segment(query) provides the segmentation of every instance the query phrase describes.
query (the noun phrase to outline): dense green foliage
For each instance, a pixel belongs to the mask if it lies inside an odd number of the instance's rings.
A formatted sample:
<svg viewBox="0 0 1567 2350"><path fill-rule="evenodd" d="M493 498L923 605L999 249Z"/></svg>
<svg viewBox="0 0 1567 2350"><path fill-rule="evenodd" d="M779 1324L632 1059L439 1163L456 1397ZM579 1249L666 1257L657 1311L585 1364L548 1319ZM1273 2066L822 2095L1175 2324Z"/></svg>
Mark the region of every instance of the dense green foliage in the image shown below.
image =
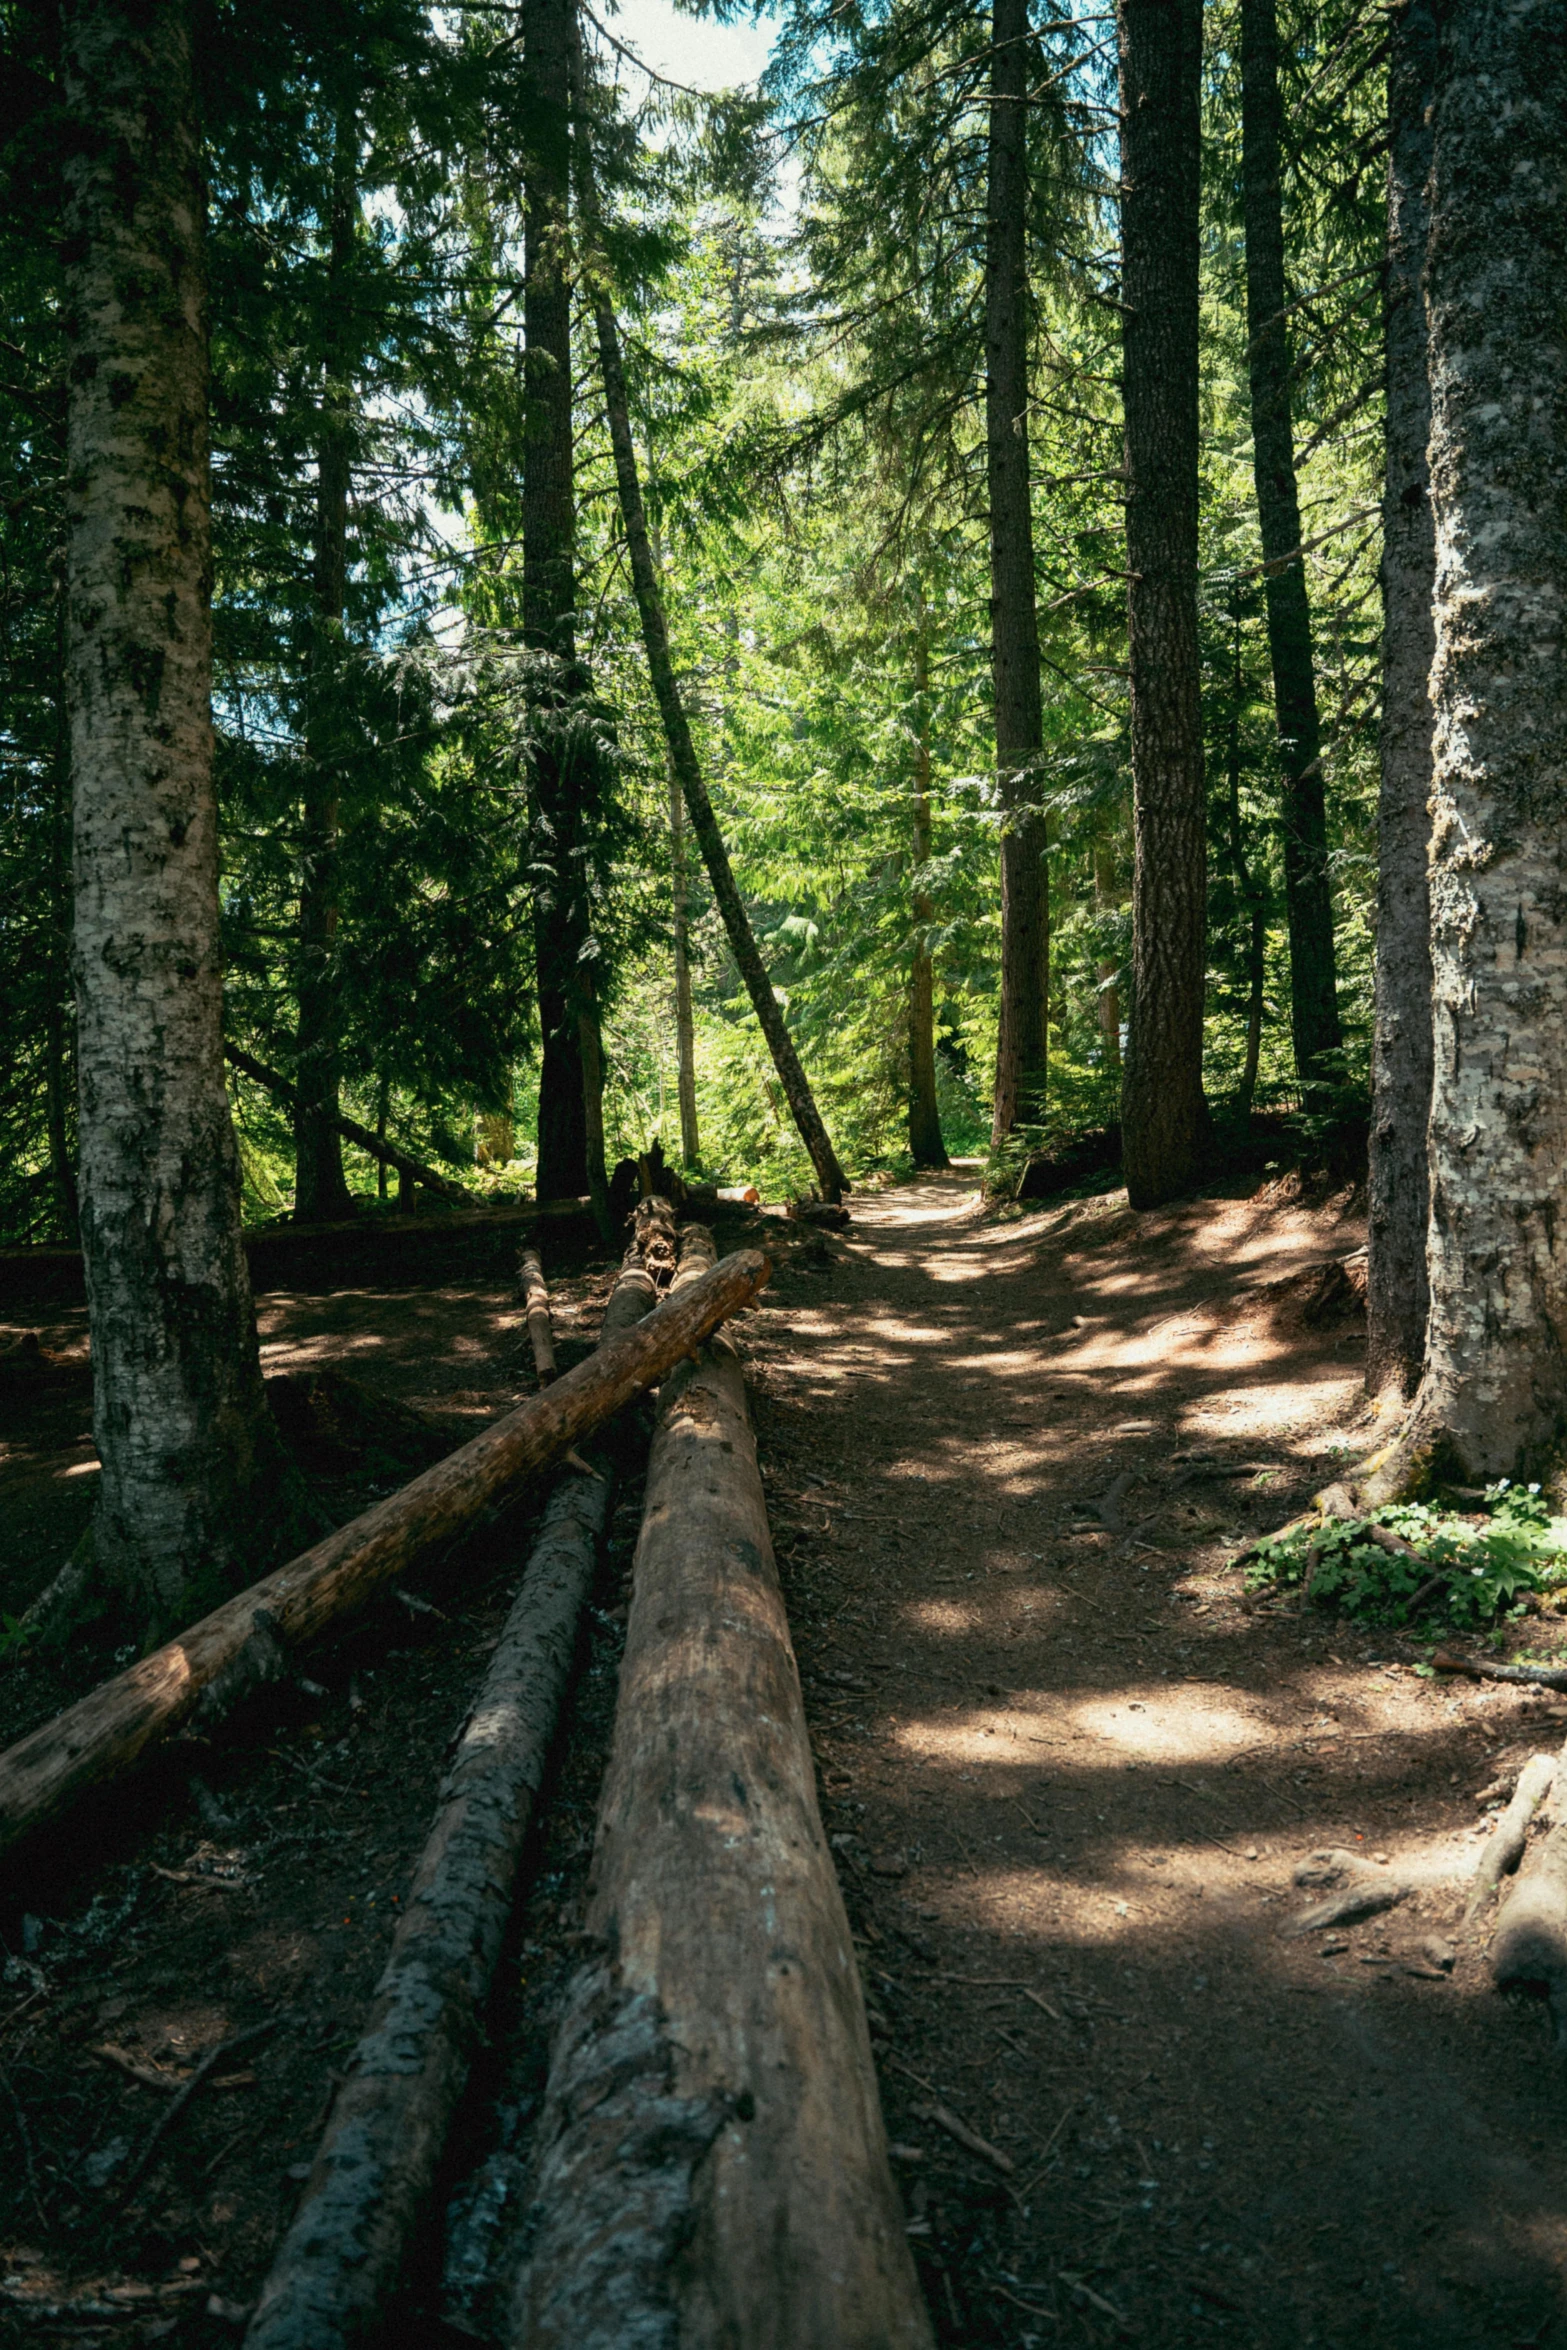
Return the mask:
<svg viewBox="0 0 1567 2350"><path fill-rule="evenodd" d="M983 445L984 110L989 14L948 0L885 0L849 11L792 0L762 93L706 102L670 89L585 19L604 238L577 265L619 308L671 629L707 773L765 955L849 1172L896 1162L906 1145L909 969L919 940L934 959L939 1101L949 1151L984 1150L996 1022L998 825L990 730ZM539 721L520 635L521 175L534 127L515 11L391 0L255 9L224 0L203 17L210 188L218 720L231 1035L285 1072L295 1051L303 795L310 763L329 759L339 793L337 970L345 1107L424 1153L473 1170L477 1116L504 1182L526 1181L537 1083L528 780ZM1020 1150L1115 1118L1119 1074L1101 1006L1126 997L1130 882L1112 25L1040 7L1031 130L1032 447L1046 733L1036 786L1052 827L1051 1105ZM0 271L8 300L0 415L10 483L0 538L0 1237L38 1240L70 1229L71 1106L67 791L58 682L63 388L56 332L54 12L13 0L0 13ZM1340 0L1285 0L1288 235L1298 444L1323 705L1347 1087L1363 1085L1368 1046L1375 746L1382 17ZM1264 1008L1257 1101L1301 1104L1290 1054L1271 703L1250 468L1233 7L1208 8L1202 602L1211 825L1208 1097L1221 1112L1241 1088L1256 920ZM676 1136L669 822L664 750L646 680L584 299L577 368L579 633L589 696L573 713L610 780L586 857L612 1152ZM809 1172L698 869L692 882L698 1110L706 1167L794 1189ZM350 449L347 592L342 630L324 643L315 604L320 453L334 432ZM292 1192L291 1135L275 1103L237 1083L249 1213L279 1213ZM912 792L928 767L932 838L917 857ZM374 1166L350 1150L350 1183L374 1193Z"/></svg>
<svg viewBox="0 0 1567 2350"><path fill-rule="evenodd" d="M1522 1487L1503 1479L1486 1490L1487 1511L1465 1514L1434 1503L1386 1504L1353 1521L1329 1519L1314 1528L1289 1528L1258 1543L1247 1575L1250 1587L1302 1588L1313 1604L1377 1624L1470 1629L1489 1624L1529 1595L1567 1582L1567 1518L1553 1517L1537 1483ZM1385 1528L1410 1547L1394 1551L1367 1537L1367 1527Z"/></svg>

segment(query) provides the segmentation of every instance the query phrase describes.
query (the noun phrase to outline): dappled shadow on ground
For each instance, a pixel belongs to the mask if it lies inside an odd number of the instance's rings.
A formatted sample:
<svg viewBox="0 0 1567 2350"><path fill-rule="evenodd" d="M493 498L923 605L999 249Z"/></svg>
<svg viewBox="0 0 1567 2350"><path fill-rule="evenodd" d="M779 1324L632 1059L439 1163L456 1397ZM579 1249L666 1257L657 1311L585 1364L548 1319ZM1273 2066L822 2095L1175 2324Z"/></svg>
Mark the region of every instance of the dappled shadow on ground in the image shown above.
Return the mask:
<svg viewBox="0 0 1567 2350"><path fill-rule="evenodd" d="M1320 1485L1360 1414L1358 1332L1278 1315L1276 1285L1355 1246L1350 1217L1222 1199L1136 1220L1112 1197L1005 1226L985 1220L961 1174L863 1204L829 1283L794 1272L755 1323L763 1450L832 1832L872 1994L889 2123L938 2330L952 2343L1231 2339L1249 2344L1545 2345L1561 2312L1567 2180L1543 2015L1492 1995L1476 1948L1445 1958L1476 1849L1474 1793L1508 1754L1560 1740L1554 1705L1418 1681L1398 1647L1330 1622L1244 1612L1229 1553ZM1347 1846L1413 1889L1387 1914L1334 1936L1290 1937L1296 1862L1324 1845ZM1012 2163L1010 2172L959 2146L928 2115L939 2102Z"/></svg>

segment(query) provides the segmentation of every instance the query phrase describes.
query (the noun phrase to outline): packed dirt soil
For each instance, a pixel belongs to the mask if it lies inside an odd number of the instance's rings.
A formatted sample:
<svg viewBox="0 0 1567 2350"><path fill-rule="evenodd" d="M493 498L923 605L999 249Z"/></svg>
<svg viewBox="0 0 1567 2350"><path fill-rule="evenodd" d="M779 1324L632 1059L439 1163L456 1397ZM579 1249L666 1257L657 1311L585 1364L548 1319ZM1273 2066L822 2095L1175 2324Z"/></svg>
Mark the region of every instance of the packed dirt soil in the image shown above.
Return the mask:
<svg viewBox="0 0 1567 2350"><path fill-rule="evenodd" d="M1531 1751L1560 1743L1567 1707L1525 1692L1421 1677L1400 1640L1244 1594L1236 1551L1290 1514L1371 1436L1361 1396L1354 1197L1307 1204L1292 1182L1135 1216L1117 1191L1025 1212L985 1209L971 1168L861 1199L841 1236L776 1226L780 1271L744 1329L757 1430L830 1833L861 1957L894 2162L938 2339L951 2345L1230 2341L1286 2350L1540 2350L1567 2342L1567 2156L1560 2071L1544 2009L1498 1997L1458 1916L1489 1816L1475 1800ZM314 1687L73 1826L0 1910L0 2339L237 2341L361 2021L430 1812L443 1752L507 1605L533 1521L522 1505L304 1665ZM402 2341L489 2339L552 2026L576 1953L639 1496L622 1495L558 1763L446 2189L398 2323ZM262 1298L268 1370L334 1363L463 1437L529 1389L516 1307L501 1286ZM93 1475L79 1314L36 1327L54 1368L0 1401L6 1609L30 1597L86 1518ZM1292 1934L1334 1850L1400 1895L1359 1925ZM77 1659L0 1664L6 1736L70 1695ZM591 1265L551 1277L569 1352L590 1339L611 1275ZM345 1517L400 1473L368 1457L320 1481L329 1513ZM177 2091L214 2048L229 2049L185 2101Z"/></svg>

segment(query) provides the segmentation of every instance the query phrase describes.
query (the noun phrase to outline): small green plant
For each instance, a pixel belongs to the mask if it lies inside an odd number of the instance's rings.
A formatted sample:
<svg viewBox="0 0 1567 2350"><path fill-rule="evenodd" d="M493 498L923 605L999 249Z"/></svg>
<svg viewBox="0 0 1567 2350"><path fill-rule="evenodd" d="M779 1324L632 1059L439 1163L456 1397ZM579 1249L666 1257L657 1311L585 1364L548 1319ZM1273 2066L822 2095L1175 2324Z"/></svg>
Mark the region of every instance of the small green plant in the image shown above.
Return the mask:
<svg viewBox="0 0 1567 2350"><path fill-rule="evenodd" d="M38 1629L37 1625L7 1612L0 1610L0 1663L18 1656L33 1639Z"/></svg>
<svg viewBox="0 0 1567 2350"><path fill-rule="evenodd" d="M1469 1515L1431 1503L1386 1504L1355 1520L1329 1521L1317 1528L1288 1529L1259 1543L1247 1576L1248 1587L1304 1588L1312 1603L1370 1623L1475 1629L1521 1610L1527 1596L1567 1583L1567 1518L1553 1518L1537 1484L1522 1487L1504 1479L1485 1489L1486 1513ZM1408 1549L1391 1548L1370 1537L1371 1527L1399 1536Z"/></svg>

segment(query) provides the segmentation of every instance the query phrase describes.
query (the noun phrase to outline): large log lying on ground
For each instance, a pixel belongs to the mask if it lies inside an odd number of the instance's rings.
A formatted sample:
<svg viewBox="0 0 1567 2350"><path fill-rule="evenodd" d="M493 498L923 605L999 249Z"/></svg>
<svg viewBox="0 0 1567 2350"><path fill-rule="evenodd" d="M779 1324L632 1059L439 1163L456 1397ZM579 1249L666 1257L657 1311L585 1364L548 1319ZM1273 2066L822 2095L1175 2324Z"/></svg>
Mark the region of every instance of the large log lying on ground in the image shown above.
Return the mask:
<svg viewBox="0 0 1567 2350"><path fill-rule="evenodd" d="M1543 1994L1549 2000L1554 2037L1559 2045L1567 2041L1567 1824L1557 1824L1545 1836L1503 1908L1490 1951L1491 1972L1498 1987L1525 1989Z"/></svg>
<svg viewBox="0 0 1567 2350"><path fill-rule="evenodd" d="M477 1204L474 1193L456 1180L443 1175L354 1120L338 1112L326 1120L337 1132L373 1157L435 1193L467 1208ZM240 1071L291 1108L297 1107L297 1092L292 1082L231 1042L224 1047L225 1058Z"/></svg>
<svg viewBox="0 0 1567 2350"><path fill-rule="evenodd" d="M467 2080L528 1829L569 1672L580 1611L590 1588L607 1522L610 1456L600 1453L600 1475L569 1475L551 1496L518 1594L455 1751L367 2026L339 2091L296 2215L277 2254L246 2337L247 2350L345 2350L372 2337L400 2274L417 2221L425 2214L453 2112ZM656 1292L635 1242L605 1312L599 1343L604 1347L651 1310Z"/></svg>
<svg viewBox="0 0 1567 2350"><path fill-rule="evenodd" d="M732 1254L698 1283L383 1502L261 1581L0 1755L0 1853L63 1812L89 1789L125 1771L193 1716L219 1720L250 1689L278 1675L286 1648L307 1641L364 1603L376 1590L461 1533L520 1481L538 1475L702 1342L726 1317L751 1300L769 1278L770 1262L756 1251Z"/></svg>
<svg viewBox="0 0 1567 2350"><path fill-rule="evenodd" d="M1557 1773L1557 1758L1545 1753L1530 1757L1519 1776L1513 1795L1481 1854L1471 1885L1462 1921L1465 1930L1472 1926L1501 1882L1516 1869L1526 1847L1531 1820L1551 1792Z"/></svg>
<svg viewBox="0 0 1567 2350"><path fill-rule="evenodd" d="M775 1568L739 1359L722 1339L667 1379L661 1392L587 1923L604 1950L575 1980L553 2054L528 2219L529 2256L513 2298L506 2336L522 2350L622 2350L628 2344L759 2350L928 2350L931 2337L890 2172L854 1950L816 1799L799 1683Z"/></svg>

